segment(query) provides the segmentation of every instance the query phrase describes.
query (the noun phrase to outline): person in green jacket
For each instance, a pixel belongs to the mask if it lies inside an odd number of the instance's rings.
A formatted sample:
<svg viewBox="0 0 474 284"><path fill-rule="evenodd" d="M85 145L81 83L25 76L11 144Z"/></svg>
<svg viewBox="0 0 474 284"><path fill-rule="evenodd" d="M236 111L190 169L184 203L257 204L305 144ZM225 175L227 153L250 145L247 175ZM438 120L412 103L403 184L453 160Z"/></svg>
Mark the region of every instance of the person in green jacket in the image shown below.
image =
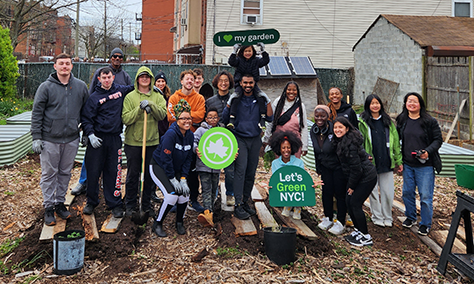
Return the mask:
<svg viewBox="0 0 474 284"><path fill-rule="evenodd" d="M403 171L402 158L398 133L394 124L387 113L385 112L383 104L379 96L372 94L366 98L364 106L364 112L360 115L359 122L359 129L363 136L364 140L363 144L366 151L370 156L369 158L376 167L377 173L377 184L370 195L370 204L372 215L372 220L375 225L382 227L392 227L393 222L392 215L392 208L394 196L394 185L393 172L399 172Z"/></svg>
<svg viewBox="0 0 474 284"><path fill-rule="evenodd" d="M150 216L155 216L151 206L151 196L155 189L155 185L150 176L148 168L153 153L159 143L160 139L158 131L158 122L162 120L166 117L166 102L162 95L153 89L155 81L153 74L148 67L142 66L138 71L134 81L135 90L129 93L125 98L123 104L122 118L123 122L126 126L125 133L125 144L124 148L127 159L126 193L125 195L126 215L131 216L138 208L138 203L137 201L142 160L142 151L144 120L144 111L147 115L146 154L145 157L144 180L142 200L142 210L150 213Z"/></svg>

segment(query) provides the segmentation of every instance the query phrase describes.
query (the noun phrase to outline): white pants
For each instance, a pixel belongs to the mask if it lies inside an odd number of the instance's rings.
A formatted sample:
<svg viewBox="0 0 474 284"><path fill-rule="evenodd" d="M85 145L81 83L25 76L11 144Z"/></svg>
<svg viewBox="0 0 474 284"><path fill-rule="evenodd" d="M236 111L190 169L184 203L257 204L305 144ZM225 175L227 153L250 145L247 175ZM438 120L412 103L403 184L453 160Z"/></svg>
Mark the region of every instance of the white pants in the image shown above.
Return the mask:
<svg viewBox="0 0 474 284"><path fill-rule="evenodd" d="M394 180L393 173L392 171L383 173L377 175L377 183L369 197L370 201L370 205L372 214L372 220L381 222L388 221L392 222L392 208L394 196ZM380 187L380 193L378 192Z"/></svg>

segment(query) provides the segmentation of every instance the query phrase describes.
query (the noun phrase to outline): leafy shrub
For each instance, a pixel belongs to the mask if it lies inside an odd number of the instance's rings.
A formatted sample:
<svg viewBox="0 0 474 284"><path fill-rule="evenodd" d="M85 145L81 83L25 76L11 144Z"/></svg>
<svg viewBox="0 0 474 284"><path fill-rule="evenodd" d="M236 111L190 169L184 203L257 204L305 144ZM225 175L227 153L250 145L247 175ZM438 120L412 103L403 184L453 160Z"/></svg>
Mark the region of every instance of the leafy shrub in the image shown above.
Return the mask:
<svg viewBox="0 0 474 284"><path fill-rule="evenodd" d="M0 85L0 98L14 98L16 94L16 87L15 85L16 79L19 75L18 70L17 60L13 55L13 49L12 47L8 29L4 29L0 26Z"/></svg>

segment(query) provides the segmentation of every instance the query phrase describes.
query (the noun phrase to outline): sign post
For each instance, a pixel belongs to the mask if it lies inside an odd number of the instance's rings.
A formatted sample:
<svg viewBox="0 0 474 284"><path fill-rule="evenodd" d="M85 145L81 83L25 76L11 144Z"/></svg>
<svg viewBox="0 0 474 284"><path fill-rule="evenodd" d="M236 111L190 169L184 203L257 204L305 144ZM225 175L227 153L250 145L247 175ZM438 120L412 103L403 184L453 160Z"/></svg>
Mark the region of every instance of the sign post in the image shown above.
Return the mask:
<svg viewBox="0 0 474 284"><path fill-rule="evenodd" d="M213 40L214 44L218 46L232 46L236 44L249 45L257 44L259 42L266 44L272 44L278 42L280 35L278 31L274 29L264 29L260 30L251 30L233 31L229 31L219 32L214 35Z"/></svg>
<svg viewBox="0 0 474 284"><path fill-rule="evenodd" d="M274 173L272 175L270 179L269 200L270 206L275 207L282 207L289 206L287 207L302 206L315 206L316 202L315 197L315 191L313 187L313 181L310 175L302 168L295 166L283 166Z"/></svg>

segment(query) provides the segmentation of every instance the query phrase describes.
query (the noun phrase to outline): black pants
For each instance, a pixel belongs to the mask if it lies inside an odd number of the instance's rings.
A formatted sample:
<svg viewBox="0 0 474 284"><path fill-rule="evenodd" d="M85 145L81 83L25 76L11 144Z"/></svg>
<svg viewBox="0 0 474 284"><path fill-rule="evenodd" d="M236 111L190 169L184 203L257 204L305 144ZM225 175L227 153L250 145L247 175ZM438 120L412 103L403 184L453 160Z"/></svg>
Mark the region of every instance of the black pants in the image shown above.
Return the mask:
<svg viewBox="0 0 474 284"><path fill-rule="evenodd" d="M235 205L241 205L249 199L254 185L255 175L258 164L259 157L259 153L262 143L260 136L248 138L235 135L238 144L239 152L238 158L234 162L234 183L233 187L235 200Z"/></svg>
<svg viewBox="0 0 474 284"><path fill-rule="evenodd" d="M187 178L187 182L190 189L190 194L189 198L191 202L197 201L199 194L199 182L198 173L196 170L196 161L197 155L193 153L192 158L192 160L189 173Z"/></svg>
<svg viewBox="0 0 474 284"><path fill-rule="evenodd" d="M355 188L352 188L354 191L351 196L346 193L346 203L348 212L354 224L354 227L364 234L368 234L367 224L364 212L362 208L364 201L368 198L376 184L377 178L375 177L374 179L368 182L363 183L359 183Z"/></svg>
<svg viewBox="0 0 474 284"><path fill-rule="evenodd" d="M327 168L323 165L320 165L321 173L321 178L324 183L322 187L322 201L324 212L324 216L332 220L333 216L333 197L337 198L336 199L337 205L337 219L342 223L340 224L345 225L345 219L347 210L346 207L346 190L347 180L344 175L341 168L337 170L332 170Z"/></svg>
<svg viewBox="0 0 474 284"><path fill-rule="evenodd" d="M98 148L93 148L90 143L87 147L86 154L87 182L87 203L96 206L99 204L99 177L103 172L103 189L106 205L111 209L119 206L123 206L121 195L122 149L121 151L122 141L120 135L111 135L96 133L95 135L102 139L102 146Z"/></svg>
<svg viewBox="0 0 474 284"><path fill-rule="evenodd" d="M126 208L137 208L137 200L139 196L140 177L142 162L142 146L135 146L125 145L124 148L127 159L127 170L126 185L125 202ZM151 194L155 189L155 185L150 176L149 169L149 165L154 151L157 147L157 145L146 147L144 177L144 181L142 199L142 209L146 211L151 208Z"/></svg>

